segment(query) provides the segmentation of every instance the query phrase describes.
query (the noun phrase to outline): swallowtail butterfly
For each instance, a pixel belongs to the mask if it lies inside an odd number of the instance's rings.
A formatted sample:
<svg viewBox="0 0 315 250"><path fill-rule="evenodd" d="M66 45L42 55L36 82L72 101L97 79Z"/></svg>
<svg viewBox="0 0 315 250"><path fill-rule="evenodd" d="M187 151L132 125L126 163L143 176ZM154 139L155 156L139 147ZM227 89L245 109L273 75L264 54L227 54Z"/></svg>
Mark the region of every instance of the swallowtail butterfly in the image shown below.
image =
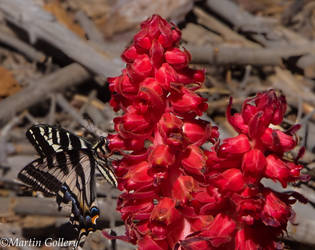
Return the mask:
<svg viewBox="0 0 315 250"><path fill-rule="evenodd" d="M94 146L86 140L62 128L42 124L32 126L26 133L26 135L41 157L25 166L18 175L19 179L36 191L40 191L49 196L55 196L60 210L61 208L60 203L70 203L72 207L70 221L75 229L79 231L79 244L82 246L88 233L96 230L96 221L99 216L99 210L96 204L96 188L94 176L96 167L106 180L115 187L117 186L117 181L114 174L108 164L106 156L106 139L102 136Z"/></svg>

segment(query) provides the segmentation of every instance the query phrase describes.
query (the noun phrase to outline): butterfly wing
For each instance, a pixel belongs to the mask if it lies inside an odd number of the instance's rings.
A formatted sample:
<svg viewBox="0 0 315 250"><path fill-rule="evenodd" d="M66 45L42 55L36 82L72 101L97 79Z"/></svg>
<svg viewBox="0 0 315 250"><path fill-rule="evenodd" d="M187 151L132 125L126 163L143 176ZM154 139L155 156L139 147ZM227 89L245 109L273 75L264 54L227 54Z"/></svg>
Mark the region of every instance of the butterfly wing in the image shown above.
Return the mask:
<svg viewBox="0 0 315 250"><path fill-rule="evenodd" d="M96 161L90 151L80 150L68 151L58 152L49 156L35 160L29 164L18 174L18 178L25 183L30 186L36 191L41 191L46 194L51 196L55 195L59 208L61 203L71 203L72 209L70 220L75 229L79 230L79 236L80 244L82 245L86 236L88 233L96 230L96 221L99 216L99 210L96 205L95 198L96 200L95 181L94 177Z"/></svg>
<svg viewBox="0 0 315 250"><path fill-rule="evenodd" d="M46 124L33 125L26 133L26 136L33 145L41 157L49 156L49 155L64 151L86 149L91 149L92 145L84 139L62 128L58 127L51 126Z"/></svg>

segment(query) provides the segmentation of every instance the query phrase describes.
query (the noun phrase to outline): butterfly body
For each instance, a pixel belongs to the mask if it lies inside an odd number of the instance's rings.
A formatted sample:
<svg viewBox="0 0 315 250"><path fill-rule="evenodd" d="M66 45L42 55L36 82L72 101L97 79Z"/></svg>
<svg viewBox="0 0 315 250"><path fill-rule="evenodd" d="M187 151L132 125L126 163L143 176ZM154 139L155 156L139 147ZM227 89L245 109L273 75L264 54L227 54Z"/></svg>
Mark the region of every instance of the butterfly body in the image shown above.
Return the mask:
<svg viewBox="0 0 315 250"><path fill-rule="evenodd" d="M96 187L94 175L97 168L106 180L114 186L118 185L114 174L109 166L106 157L106 139L102 138L93 146L90 142L64 129L43 124L33 126L27 131L26 135L41 157L25 166L18 175L19 179L31 187L36 191L40 191L49 196L55 196L60 210L62 203L71 204L72 209L71 212L70 221L74 227L79 231L79 240L82 245L88 233L96 230L96 222L100 212L96 204Z"/></svg>

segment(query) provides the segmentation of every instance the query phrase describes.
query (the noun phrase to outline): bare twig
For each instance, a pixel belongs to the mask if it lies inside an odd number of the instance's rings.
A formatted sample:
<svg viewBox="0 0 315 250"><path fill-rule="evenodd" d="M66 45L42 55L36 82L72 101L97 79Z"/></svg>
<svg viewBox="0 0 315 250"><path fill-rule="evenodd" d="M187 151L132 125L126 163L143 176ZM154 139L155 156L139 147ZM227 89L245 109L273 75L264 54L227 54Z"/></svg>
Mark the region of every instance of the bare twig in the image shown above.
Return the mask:
<svg viewBox="0 0 315 250"><path fill-rule="evenodd" d="M97 93L94 89L89 95L87 100L80 109L78 114L81 116L84 112L86 112L87 107L91 104L92 101L95 97ZM70 125L69 126L70 129L74 127L75 125L75 121L72 121Z"/></svg>
<svg viewBox="0 0 315 250"><path fill-rule="evenodd" d="M79 84L89 79L90 75L83 67L79 65L74 63L47 76L35 82L28 87L22 90L16 94L8 97L0 102L1 109L0 110L0 124L5 122L15 116L15 114L24 110L35 104L48 98L50 94L61 91L66 88L74 85Z"/></svg>
<svg viewBox="0 0 315 250"><path fill-rule="evenodd" d="M221 65L229 64L248 65L246 64L257 65L282 65L282 57L285 53L287 54L291 51L281 51L274 49L250 48L240 48L229 46L221 46L213 47L209 46L205 47L186 46L190 52L192 56L192 63L205 63Z"/></svg>
<svg viewBox="0 0 315 250"><path fill-rule="evenodd" d="M44 10L33 0L0 0L0 9L3 13L6 20L27 31L33 44L38 38L48 42L62 51L72 59L80 63L93 72L100 75L111 76L119 73L121 65L118 58L114 60L107 58L71 31L56 21L54 17Z"/></svg>
<svg viewBox="0 0 315 250"><path fill-rule="evenodd" d="M55 123L56 109L56 98L55 94L52 94L50 97L50 108L48 116L48 124L53 125Z"/></svg>
<svg viewBox="0 0 315 250"><path fill-rule="evenodd" d="M223 37L225 41L233 42L233 43L237 42L237 43L246 45L246 46L255 48L260 47L259 44L257 44L247 39L243 36L242 36L235 31L233 30L227 25L221 22L214 17L208 13L197 7L195 9L194 7L194 12L196 15L199 23L214 31L218 33Z"/></svg>
<svg viewBox="0 0 315 250"><path fill-rule="evenodd" d="M91 133L97 136L107 136L107 133L106 133L90 123L82 118L80 115L68 102L61 94L58 94L56 99L58 104L74 119L82 126L88 130Z"/></svg>
<svg viewBox="0 0 315 250"><path fill-rule="evenodd" d="M191 45L185 46L190 52L192 56L192 63L205 63L222 65L229 64L245 65L249 64L254 65L259 65L282 66L282 60L294 56L301 56L305 55L305 57L310 53L315 52L315 43L311 43L307 46L300 46L296 45L288 46L283 46L280 48L260 48L238 47L233 46L229 45L213 46L193 46ZM302 68L306 68L312 63L313 69L315 64L315 57L311 55L312 61L307 64L298 64Z"/></svg>
<svg viewBox="0 0 315 250"><path fill-rule="evenodd" d="M20 122L20 120L24 117L25 113L23 113L19 116L14 117L10 122L9 122L4 126L0 133L0 166L3 165L7 165L8 161L7 160L7 141L9 132L16 124Z"/></svg>
<svg viewBox="0 0 315 250"><path fill-rule="evenodd" d="M1 29L0 32L0 43L2 43L9 47L10 47L20 52L26 56L33 61L41 63L45 61L46 56L41 52L38 51L31 46L6 32Z"/></svg>
<svg viewBox="0 0 315 250"><path fill-rule="evenodd" d="M99 31L95 25L83 11L80 11L76 13L76 19L87 35L88 39L98 44L105 44L103 34Z"/></svg>
<svg viewBox="0 0 315 250"><path fill-rule="evenodd" d="M224 0L207 0L207 5L213 10L225 19L234 24L236 28L244 32L250 32L265 33L270 31L270 28L275 22L269 19L260 17L256 17L247 12L243 10L232 1Z"/></svg>

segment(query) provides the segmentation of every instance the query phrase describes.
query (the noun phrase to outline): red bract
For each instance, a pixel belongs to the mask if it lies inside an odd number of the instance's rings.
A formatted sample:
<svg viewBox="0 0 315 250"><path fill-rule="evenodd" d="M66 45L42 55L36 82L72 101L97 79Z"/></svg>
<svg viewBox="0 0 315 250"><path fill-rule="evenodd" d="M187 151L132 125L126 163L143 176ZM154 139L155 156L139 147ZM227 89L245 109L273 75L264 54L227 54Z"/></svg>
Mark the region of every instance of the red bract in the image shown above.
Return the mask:
<svg viewBox="0 0 315 250"><path fill-rule="evenodd" d="M297 198L304 200L295 193L277 193L261 184L261 178L269 178L280 183L285 187L291 182L301 179L300 174L301 166L284 158L285 153L294 148L297 143L294 134L298 125L287 131L270 128L270 124L276 125L281 123L286 109L285 97L272 90L260 93L255 97L246 99L240 113L231 114L232 98L227 109L227 119L240 135L225 139L220 145L218 128L212 127L210 123L199 118L208 108L204 98L200 97L195 91L199 88L204 80L204 71L189 68L190 54L185 49L179 48L180 32L177 27L156 15L141 24L141 29L134 38L134 42L123 52L122 57L127 64L120 76L109 79L109 85L112 96L110 103L116 111L122 109L123 115L114 119L116 134L108 135L109 147L112 151L120 151L123 155L122 159L113 163L119 184L118 188L124 192L119 198L117 209L121 214L126 226L126 240L138 245L139 249L238 249L242 250L263 249L275 249L281 247L277 239L281 235L293 214L290 204ZM204 148L212 142L211 148Z"/></svg>

